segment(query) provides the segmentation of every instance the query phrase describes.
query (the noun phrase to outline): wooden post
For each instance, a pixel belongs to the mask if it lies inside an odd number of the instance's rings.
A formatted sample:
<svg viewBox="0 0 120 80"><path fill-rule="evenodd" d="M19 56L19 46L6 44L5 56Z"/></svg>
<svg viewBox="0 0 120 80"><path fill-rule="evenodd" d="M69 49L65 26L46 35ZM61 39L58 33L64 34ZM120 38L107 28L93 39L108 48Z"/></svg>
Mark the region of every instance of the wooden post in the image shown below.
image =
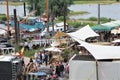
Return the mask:
<svg viewBox="0 0 120 80"><path fill-rule="evenodd" d="M64 16L63 14L64 20L64 32L66 32L66 20L67 10L67 6L64 2Z"/></svg>
<svg viewBox="0 0 120 80"><path fill-rule="evenodd" d="M26 16L26 5L24 1L24 16Z"/></svg>
<svg viewBox="0 0 120 80"><path fill-rule="evenodd" d="M17 12L16 14L16 9L14 9L14 21L15 31L15 35L16 47L20 46L19 45L19 32L18 29L19 31L18 26L17 15L16 16Z"/></svg>
<svg viewBox="0 0 120 80"><path fill-rule="evenodd" d="M98 75L98 63L96 59L96 80L99 80Z"/></svg>
<svg viewBox="0 0 120 80"><path fill-rule="evenodd" d="M49 28L48 21L49 21L48 14L48 0L46 0L46 15L47 21L46 22L47 32L49 32Z"/></svg>
<svg viewBox="0 0 120 80"><path fill-rule="evenodd" d="M64 32L66 32L66 8L64 6Z"/></svg>
<svg viewBox="0 0 120 80"><path fill-rule="evenodd" d="M7 15L7 20L8 32L7 33L9 38L10 33L10 29L9 20L9 9L8 4L8 0L6 0L6 7L7 13L6 17Z"/></svg>

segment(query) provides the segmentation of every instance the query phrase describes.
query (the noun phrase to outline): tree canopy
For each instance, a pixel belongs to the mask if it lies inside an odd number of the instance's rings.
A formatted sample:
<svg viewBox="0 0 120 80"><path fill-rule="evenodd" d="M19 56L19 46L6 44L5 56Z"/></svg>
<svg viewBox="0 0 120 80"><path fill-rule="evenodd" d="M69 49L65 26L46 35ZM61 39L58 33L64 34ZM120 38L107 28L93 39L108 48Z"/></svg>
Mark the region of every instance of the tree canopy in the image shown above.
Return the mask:
<svg viewBox="0 0 120 80"><path fill-rule="evenodd" d="M54 14L54 16L62 16L64 11L64 7L68 7L69 5L73 3L73 0L48 0L49 2L49 15ZM46 7L45 3L46 5L46 0L26 0L29 6L28 7L28 8L30 12L34 10L37 10L37 14L35 15L39 15L45 13Z"/></svg>

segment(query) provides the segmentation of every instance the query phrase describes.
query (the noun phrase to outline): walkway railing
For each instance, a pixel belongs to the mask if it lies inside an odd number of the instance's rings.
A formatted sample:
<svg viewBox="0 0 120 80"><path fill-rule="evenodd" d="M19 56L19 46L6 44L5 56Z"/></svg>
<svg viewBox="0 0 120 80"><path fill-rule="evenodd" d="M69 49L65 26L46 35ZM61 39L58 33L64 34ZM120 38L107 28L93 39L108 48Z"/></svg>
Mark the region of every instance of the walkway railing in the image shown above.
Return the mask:
<svg viewBox="0 0 120 80"><path fill-rule="evenodd" d="M10 47L8 48L1 48L1 52L3 55L15 53L15 48L14 47Z"/></svg>
<svg viewBox="0 0 120 80"><path fill-rule="evenodd" d="M31 41L28 45L32 46L35 45L40 44L38 45L43 46L44 44L44 46L52 44L55 40L60 40L58 39L41 39L39 40L35 40ZM65 39L59 39L62 40L67 40ZM71 40L71 39L72 38L68 39Z"/></svg>

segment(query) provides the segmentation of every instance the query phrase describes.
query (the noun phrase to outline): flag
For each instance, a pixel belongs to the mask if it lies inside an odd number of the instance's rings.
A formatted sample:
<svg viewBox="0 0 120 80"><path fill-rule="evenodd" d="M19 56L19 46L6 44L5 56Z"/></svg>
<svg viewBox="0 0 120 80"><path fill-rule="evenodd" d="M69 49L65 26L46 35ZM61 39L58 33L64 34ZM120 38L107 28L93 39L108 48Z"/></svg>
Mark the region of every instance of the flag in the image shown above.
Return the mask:
<svg viewBox="0 0 120 80"><path fill-rule="evenodd" d="M20 50L19 55L19 57L22 57L23 56L24 48L24 47Z"/></svg>

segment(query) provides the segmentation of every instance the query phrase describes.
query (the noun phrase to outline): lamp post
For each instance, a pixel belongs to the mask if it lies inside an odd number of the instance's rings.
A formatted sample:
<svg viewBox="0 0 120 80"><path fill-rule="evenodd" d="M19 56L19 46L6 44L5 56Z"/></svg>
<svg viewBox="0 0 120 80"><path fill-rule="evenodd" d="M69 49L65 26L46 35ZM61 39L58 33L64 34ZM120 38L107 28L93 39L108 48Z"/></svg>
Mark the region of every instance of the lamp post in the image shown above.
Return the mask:
<svg viewBox="0 0 120 80"><path fill-rule="evenodd" d="M8 4L8 0L6 0L6 8L7 12L6 17L7 15L7 20L8 32L7 31L8 36L7 36L8 38L10 34L10 30L9 19L9 9Z"/></svg>

